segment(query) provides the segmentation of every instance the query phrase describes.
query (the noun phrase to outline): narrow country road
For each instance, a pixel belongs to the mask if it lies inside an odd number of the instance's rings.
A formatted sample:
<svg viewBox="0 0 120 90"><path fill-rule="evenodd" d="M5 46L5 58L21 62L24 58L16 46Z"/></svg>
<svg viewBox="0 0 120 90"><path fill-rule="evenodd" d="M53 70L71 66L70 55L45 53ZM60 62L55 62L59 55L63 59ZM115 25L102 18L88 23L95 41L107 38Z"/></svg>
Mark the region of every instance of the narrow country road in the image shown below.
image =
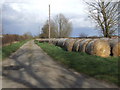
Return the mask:
<svg viewBox="0 0 120 90"><path fill-rule="evenodd" d="M3 69L2 74L3 75L1 79L2 79L2 87L5 88L80 88L113 88L117 87L117 86L106 83L102 81L99 81L94 79L80 74L72 70L67 69L50 58L40 47L35 44L34 43L33 39L32 41L30 41L25 44L8 58L8 59L3 61L2 66Z"/></svg>

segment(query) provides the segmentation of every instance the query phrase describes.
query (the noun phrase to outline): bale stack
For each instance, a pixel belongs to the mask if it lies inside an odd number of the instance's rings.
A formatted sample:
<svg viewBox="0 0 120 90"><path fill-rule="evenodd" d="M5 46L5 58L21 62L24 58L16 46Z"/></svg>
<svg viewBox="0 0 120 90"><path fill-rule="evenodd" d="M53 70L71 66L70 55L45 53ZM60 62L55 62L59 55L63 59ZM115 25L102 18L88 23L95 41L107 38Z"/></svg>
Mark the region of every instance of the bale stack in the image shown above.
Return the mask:
<svg viewBox="0 0 120 90"><path fill-rule="evenodd" d="M103 57L108 57L109 55L114 56L120 56L120 40L116 39L105 38L95 39L70 39L64 38L58 39L52 38L50 39L36 39L37 41L42 42L48 42L61 47L65 49L67 51L74 51L85 52L89 54Z"/></svg>
<svg viewBox="0 0 120 90"><path fill-rule="evenodd" d="M66 51L72 51L73 45L76 40L74 39L69 39L65 40L65 42L64 47Z"/></svg>
<svg viewBox="0 0 120 90"><path fill-rule="evenodd" d="M86 46L86 50L85 48L86 53L93 55L104 57L108 57L110 54L110 47L109 43L105 40L100 40L96 39L98 40L93 40L89 42Z"/></svg>
<svg viewBox="0 0 120 90"><path fill-rule="evenodd" d="M72 51L78 51L80 43L83 39L78 39L78 41L77 39L73 45L73 47Z"/></svg>
<svg viewBox="0 0 120 90"><path fill-rule="evenodd" d="M81 52L85 52L86 45L91 41L93 40L91 39L85 39L81 41L79 47L78 51Z"/></svg>
<svg viewBox="0 0 120 90"><path fill-rule="evenodd" d="M111 49L111 55L114 56L120 56L120 40L116 39L110 39L109 42Z"/></svg>

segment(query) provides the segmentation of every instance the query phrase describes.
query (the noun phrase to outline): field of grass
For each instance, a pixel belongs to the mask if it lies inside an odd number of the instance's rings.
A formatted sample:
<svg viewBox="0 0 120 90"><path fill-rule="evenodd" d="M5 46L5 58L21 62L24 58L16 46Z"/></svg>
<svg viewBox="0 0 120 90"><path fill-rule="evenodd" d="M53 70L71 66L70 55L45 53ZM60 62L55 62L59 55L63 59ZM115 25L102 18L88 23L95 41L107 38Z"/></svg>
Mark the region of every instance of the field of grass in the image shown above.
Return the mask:
<svg viewBox="0 0 120 90"><path fill-rule="evenodd" d="M117 86L118 84L119 83L120 83L118 79L118 57L117 57L101 58L103 57L89 55L85 53L75 52L68 52L61 48L57 46L51 44L45 43L40 43L36 41L34 42L39 46L46 52L55 60L59 61L68 67L73 69L77 71L85 74L96 78L97 79L103 80L108 82L115 83Z"/></svg>
<svg viewBox="0 0 120 90"><path fill-rule="evenodd" d="M10 45L2 47L2 59L4 59L9 56L12 55L10 54L14 52L19 48L26 42L28 41L26 39L25 41L21 41L16 43L14 43Z"/></svg>

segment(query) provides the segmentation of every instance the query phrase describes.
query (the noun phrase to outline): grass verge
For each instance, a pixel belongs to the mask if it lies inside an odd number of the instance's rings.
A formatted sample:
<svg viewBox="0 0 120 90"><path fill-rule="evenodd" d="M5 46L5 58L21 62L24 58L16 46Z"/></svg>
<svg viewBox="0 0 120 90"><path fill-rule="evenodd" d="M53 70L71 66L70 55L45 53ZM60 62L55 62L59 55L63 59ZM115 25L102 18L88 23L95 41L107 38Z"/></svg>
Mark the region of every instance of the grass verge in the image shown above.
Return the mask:
<svg viewBox="0 0 120 90"><path fill-rule="evenodd" d="M36 41L34 42L39 46L46 52L55 60L59 61L68 66L68 67L73 69L77 71L85 74L96 78L102 80L109 82L114 83L119 86L119 82L120 83L118 79L118 59L119 61L118 57L117 57L101 58L103 57L89 55L85 53L75 52L68 52L57 46L46 43L40 43Z"/></svg>
<svg viewBox="0 0 120 90"><path fill-rule="evenodd" d="M14 52L19 48L23 45L23 44L27 42L29 40L24 40L26 41L22 41L15 43L14 43L10 45L2 47L2 59L4 59L9 56L12 55L10 54Z"/></svg>

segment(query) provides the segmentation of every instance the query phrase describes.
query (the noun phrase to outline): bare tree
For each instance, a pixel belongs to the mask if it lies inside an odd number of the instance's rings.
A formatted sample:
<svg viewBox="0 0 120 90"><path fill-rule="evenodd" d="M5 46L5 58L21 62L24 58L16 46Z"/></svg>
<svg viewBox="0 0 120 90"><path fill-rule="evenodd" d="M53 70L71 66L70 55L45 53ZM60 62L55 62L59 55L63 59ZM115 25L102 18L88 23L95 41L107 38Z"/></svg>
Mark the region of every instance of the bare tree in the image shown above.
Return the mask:
<svg viewBox="0 0 120 90"><path fill-rule="evenodd" d="M89 16L94 20L97 25L97 27L99 27L102 32L102 34L105 36L103 37L108 37L112 36L117 30L118 28L117 24L118 26L118 2L111 2L114 0L96 0L92 2L86 2L88 6L89 10Z"/></svg>
<svg viewBox="0 0 120 90"><path fill-rule="evenodd" d="M48 20L47 20L42 28L42 34L41 32L40 37L44 38L48 38L49 30L49 25ZM50 22L51 27L50 28L50 34L51 38L53 38L57 37L57 32L54 30L56 30L55 28L55 24L52 19Z"/></svg>
<svg viewBox="0 0 120 90"><path fill-rule="evenodd" d="M66 18L63 14L59 14L55 16L54 21L55 23L57 36L60 38L64 37L68 37L71 33L72 29L72 23L68 20L70 19Z"/></svg>
<svg viewBox="0 0 120 90"><path fill-rule="evenodd" d="M27 32L23 34L24 38L27 39L32 39L33 37L31 32Z"/></svg>
<svg viewBox="0 0 120 90"><path fill-rule="evenodd" d="M50 24L51 25L50 30L50 34L51 38L57 38L68 37L70 34L72 30L72 25L69 21L69 19L67 19L63 14L59 14L55 16L54 19L51 19ZM44 38L48 38L48 36L49 32L48 34L49 29L49 25L47 20L42 29L42 34L41 32L40 37Z"/></svg>
<svg viewBox="0 0 120 90"><path fill-rule="evenodd" d="M85 33L81 33L80 32L79 37L86 37L89 36Z"/></svg>

